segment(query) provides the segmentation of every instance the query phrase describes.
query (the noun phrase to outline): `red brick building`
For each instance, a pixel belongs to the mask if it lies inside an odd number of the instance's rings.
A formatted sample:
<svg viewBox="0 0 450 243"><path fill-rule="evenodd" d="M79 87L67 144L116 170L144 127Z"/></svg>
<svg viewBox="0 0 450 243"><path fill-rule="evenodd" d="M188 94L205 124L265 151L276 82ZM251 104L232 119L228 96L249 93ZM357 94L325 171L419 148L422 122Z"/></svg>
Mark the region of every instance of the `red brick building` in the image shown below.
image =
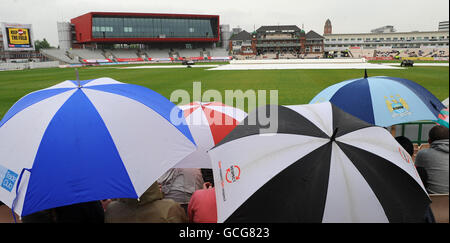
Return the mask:
<svg viewBox="0 0 450 243"><path fill-rule="evenodd" d="M232 55L255 55L256 53L256 40L251 34L244 30L232 36L229 41L229 49Z"/></svg>
<svg viewBox="0 0 450 243"><path fill-rule="evenodd" d="M305 53L306 36L304 31L294 25L284 25L280 26L262 26L256 30L256 50L257 54L276 53L287 53L298 54Z"/></svg>
<svg viewBox="0 0 450 243"><path fill-rule="evenodd" d="M331 34L332 34L332 27L331 22L328 18L325 23L324 30L324 35Z"/></svg>
<svg viewBox="0 0 450 243"><path fill-rule="evenodd" d="M325 38L317 33L311 30L306 34L306 38L305 53L308 54L323 54L324 52L324 40Z"/></svg>

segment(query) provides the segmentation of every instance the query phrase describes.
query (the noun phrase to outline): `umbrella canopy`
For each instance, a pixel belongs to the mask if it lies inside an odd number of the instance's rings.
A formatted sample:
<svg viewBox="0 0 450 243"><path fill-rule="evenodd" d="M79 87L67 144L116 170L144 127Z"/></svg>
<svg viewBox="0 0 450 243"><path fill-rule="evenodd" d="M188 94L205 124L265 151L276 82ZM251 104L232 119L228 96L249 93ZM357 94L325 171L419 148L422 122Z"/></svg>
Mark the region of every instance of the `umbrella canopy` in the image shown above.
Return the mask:
<svg viewBox="0 0 450 243"><path fill-rule="evenodd" d="M278 132L263 133L258 118L262 108L252 113L213 149L208 152L211 158L213 167L218 211L218 222L412 222L418 222L422 220L430 200L409 155L396 141L386 129L369 124L348 114L330 103L326 102L321 104L290 106L278 106L278 119L270 122L278 122ZM256 120L256 125L248 124L252 120Z"/></svg>
<svg viewBox="0 0 450 243"><path fill-rule="evenodd" d="M197 150L181 161L174 167L181 168L211 168L211 162L207 152L211 148L218 143L246 117L247 113L237 108L229 106L219 102L192 102L191 104L179 106L183 111L186 121L197 146Z"/></svg>
<svg viewBox="0 0 450 243"><path fill-rule="evenodd" d="M399 78L379 76L380 77L372 77L356 79L340 82L325 89L312 99L310 104L329 101L343 110L371 124L386 127L397 124L421 120L436 120L439 113L444 106L435 96L422 86L412 81Z"/></svg>
<svg viewBox="0 0 450 243"><path fill-rule="evenodd" d="M137 198L166 171L195 150L195 143L186 124L175 125L169 120L173 108L182 116L182 111L160 94L141 86L122 83L109 78L100 78L92 80L81 81L79 85L76 81L66 81L49 88L34 92L22 98L8 111L0 122L0 178L3 182L0 191L0 200L23 216L41 210L77 203L112 198Z"/></svg>
<svg viewBox="0 0 450 243"><path fill-rule="evenodd" d="M447 107L449 106L449 98L446 98L446 99L442 101L442 104Z"/></svg>
<svg viewBox="0 0 450 243"><path fill-rule="evenodd" d="M444 126L448 128L449 128L449 108L447 107L443 109L438 116L437 124Z"/></svg>

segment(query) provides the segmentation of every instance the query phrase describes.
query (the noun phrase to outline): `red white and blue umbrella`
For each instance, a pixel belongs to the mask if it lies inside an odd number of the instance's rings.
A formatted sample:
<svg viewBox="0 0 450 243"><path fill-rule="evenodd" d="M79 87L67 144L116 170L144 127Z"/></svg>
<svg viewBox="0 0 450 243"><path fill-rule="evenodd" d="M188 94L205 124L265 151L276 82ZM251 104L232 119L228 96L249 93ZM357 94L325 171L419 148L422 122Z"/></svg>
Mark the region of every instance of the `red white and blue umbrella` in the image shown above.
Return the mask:
<svg viewBox="0 0 450 243"><path fill-rule="evenodd" d="M251 113L217 145L208 152L213 165L218 218L218 222L360 222L423 222L425 213L430 201L428 195L409 155L385 128L372 125L354 117L328 102L318 104L291 106L277 106L277 109L262 107ZM264 121L260 122L259 118L265 116L270 109L271 118L269 125ZM270 126L278 129L265 129ZM277 115L272 115L274 109Z"/></svg>
<svg viewBox="0 0 450 243"><path fill-rule="evenodd" d="M412 81L406 79L391 77L380 76L378 77L368 77L344 81L331 86L325 89L315 96L310 102L311 104L329 101L346 112L354 116L371 124L386 127L397 124L415 121L424 120L432 121L437 119L439 113L445 106L430 92L420 85Z"/></svg>
<svg viewBox="0 0 450 243"><path fill-rule="evenodd" d="M0 200L10 207L18 214L22 216L46 209L77 203L112 198L137 198L166 171L195 150L195 144L188 127L182 124L171 123L170 115L176 113L182 115L182 111L166 98L151 90L141 86L122 83L109 78L80 81L66 81L49 88L30 93L15 103L0 122L0 180L2 184L0 188Z"/></svg>
<svg viewBox="0 0 450 243"><path fill-rule="evenodd" d="M243 120L247 115L247 113L238 108L232 107L219 102L193 102L189 104L180 106L178 107L183 110L186 122L194 139L197 146L197 150L178 163L175 167L182 168L211 168L211 163L207 151L217 144Z"/></svg>

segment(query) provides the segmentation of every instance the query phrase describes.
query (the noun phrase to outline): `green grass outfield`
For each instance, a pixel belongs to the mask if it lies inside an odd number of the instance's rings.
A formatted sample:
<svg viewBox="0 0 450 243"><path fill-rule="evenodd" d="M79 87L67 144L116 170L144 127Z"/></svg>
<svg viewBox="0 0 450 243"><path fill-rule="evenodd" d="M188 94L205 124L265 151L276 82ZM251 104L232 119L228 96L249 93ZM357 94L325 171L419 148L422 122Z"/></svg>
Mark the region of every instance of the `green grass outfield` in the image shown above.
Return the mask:
<svg viewBox="0 0 450 243"><path fill-rule="evenodd" d="M263 70L235 71L208 71L204 68L162 69L119 69L115 67L89 67L85 68L78 68L80 80L109 77L122 82L141 85L149 88L169 98L173 90L181 89L186 90L192 95L192 82L200 81L202 85L202 92L208 89L219 90L224 98L226 90L278 90L278 101L280 105L306 104L317 94L322 90L331 85L345 80L362 77L364 72L363 70ZM0 71L0 117L2 117L13 104L22 97L30 92L48 87L69 79L74 80L76 77L74 68L53 68L49 69L40 69L16 71ZM416 82L425 87L439 99L443 100L449 96L449 67L414 67L405 69L391 70L368 70L368 76L390 76L408 79Z"/></svg>

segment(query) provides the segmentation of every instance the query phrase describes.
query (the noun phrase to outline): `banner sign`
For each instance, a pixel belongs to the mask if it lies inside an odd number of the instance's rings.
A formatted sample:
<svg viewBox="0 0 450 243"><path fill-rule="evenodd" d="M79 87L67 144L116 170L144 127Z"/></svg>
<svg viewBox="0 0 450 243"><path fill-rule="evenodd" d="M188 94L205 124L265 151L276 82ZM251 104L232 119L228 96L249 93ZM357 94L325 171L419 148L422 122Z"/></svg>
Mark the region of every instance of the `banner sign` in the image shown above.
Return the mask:
<svg viewBox="0 0 450 243"><path fill-rule="evenodd" d="M30 51L35 50L33 40L33 33L32 29L31 24L21 24L5 23L1 23L1 30L3 37L4 51L25 51L29 50Z"/></svg>
<svg viewBox="0 0 450 243"><path fill-rule="evenodd" d="M86 63L105 63L112 62L112 60L108 59L83 59L83 62Z"/></svg>
<svg viewBox="0 0 450 243"><path fill-rule="evenodd" d="M429 61L433 61L435 60L434 57L402 57L402 60L418 60Z"/></svg>
<svg viewBox="0 0 450 243"><path fill-rule="evenodd" d="M230 60L233 58L230 56L227 56L223 57L208 57L209 60Z"/></svg>
<svg viewBox="0 0 450 243"><path fill-rule="evenodd" d="M170 57L166 58L148 58L149 61L172 61L175 59L173 58Z"/></svg>
<svg viewBox="0 0 450 243"><path fill-rule="evenodd" d="M364 57L365 59L370 60L394 60L394 57Z"/></svg>
<svg viewBox="0 0 450 243"><path fill-rule="evenodd" d="M434 60L437 61L449 61L449 57L435 57Z"/></svg>
<svg viewBox="0 0 450 243"><path fill-rule="evenodd" d="M117 58L115 59L119 62L137 62L144 61L144 59L142 58Z"/></svg>
<svg viewBox="0 0 450 243"><path fill-rule="evenodd" d="M193 60L205 60L205 58L203 57L190 57L186 59Z"/></svg>

